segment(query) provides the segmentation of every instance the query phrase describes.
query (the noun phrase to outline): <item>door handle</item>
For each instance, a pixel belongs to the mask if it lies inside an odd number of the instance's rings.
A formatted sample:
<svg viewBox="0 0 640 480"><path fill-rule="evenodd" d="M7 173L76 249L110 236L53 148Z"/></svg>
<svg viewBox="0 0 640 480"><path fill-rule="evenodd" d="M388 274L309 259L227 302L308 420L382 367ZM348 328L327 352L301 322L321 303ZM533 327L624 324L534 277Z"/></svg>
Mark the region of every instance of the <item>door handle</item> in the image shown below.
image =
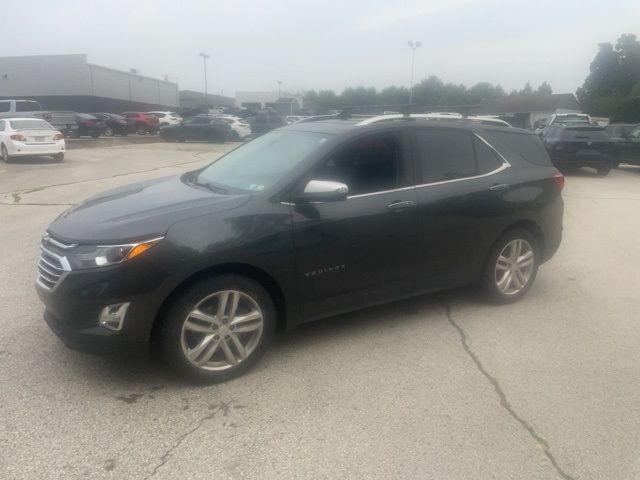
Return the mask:
<svg viewBox="0 0 640 480"><path fill-rule="evenodd" d="M387 206L388 209L393 210L404 209L402 208L412 207L416 205L416 201L407 200L409 201L396 201L388 205Z"/></svg>
<svg viewBox="0 0 640 480"><path fill-rule="evenodd" d="M506 190L511 186L508 184L495 184L490 187L490 190L495 191L499 191Z"/></svg>

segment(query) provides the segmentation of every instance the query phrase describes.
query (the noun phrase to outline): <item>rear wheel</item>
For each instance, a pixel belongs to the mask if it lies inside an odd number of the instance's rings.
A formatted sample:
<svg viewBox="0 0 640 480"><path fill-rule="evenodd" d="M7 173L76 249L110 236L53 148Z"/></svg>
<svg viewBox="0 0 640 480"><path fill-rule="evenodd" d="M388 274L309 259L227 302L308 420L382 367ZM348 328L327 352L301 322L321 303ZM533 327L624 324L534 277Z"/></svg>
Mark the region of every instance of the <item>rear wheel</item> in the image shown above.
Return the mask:
<svg viewBox="0 0 640 480"><path fill-rule="evenodd" d="M106 137L107 136L110 137L114 136L114 132L112 128L111 127L107 127L104 133Z"/></svg>
<svg viewBox="0 0 640 480"><path fill-rule="evenodd" d="M493 245L486 263L481 282L481 288L490 300L497 303L510 303L516 301L525 295L533 283L535 279L540 261L540 252L537 240L528 230L520 229L515 229L506 233Z"/></svg>
<svg viewBox="0 0 640 480"><path fill-rule="evenodd" d="M64 159L64 153L61 152L53 156L54 160L58 162L62 162Z"/></svg>
<svg viewBox="0 0 640 480"><path fill-rule="evenodd" d="M607 165L605 166L597 167L596 170L597 171L597 175L602 177L607 176L610 172L612 168L612 166L611 165Z"/></svg>
<svg viewBox="0 0 640 480"><path fill-rule="evenodd" d="M233 141L240 141L240 137L237 131L233 130L231 134L231 137Z"/></svg>
<svg viewBox="0 0 640 480"><path fill-rule="evenodd" d="M9 163L11 160L6 147L3 143L0 148L0 157L3 163Z"/></svg>
<svg viewBox="0 0 640 480"><path fill-rule="evenodd" d="M101 133L99 133L95 132L97 133L92 133L91 136L93 138L99 138L100 134Z"/></svg>
<svg viewBox="0 0 640 480"><path fill-rule="evenodd" d="M270 296L262 286L250 278L237 275L220 275L200 282L192 286L177 298L164 316L161 332L161 347L166 362L181 375L198 382L209 383L224 381L240 375L253 366L267 349L275 330L275 311Z"/></svg>

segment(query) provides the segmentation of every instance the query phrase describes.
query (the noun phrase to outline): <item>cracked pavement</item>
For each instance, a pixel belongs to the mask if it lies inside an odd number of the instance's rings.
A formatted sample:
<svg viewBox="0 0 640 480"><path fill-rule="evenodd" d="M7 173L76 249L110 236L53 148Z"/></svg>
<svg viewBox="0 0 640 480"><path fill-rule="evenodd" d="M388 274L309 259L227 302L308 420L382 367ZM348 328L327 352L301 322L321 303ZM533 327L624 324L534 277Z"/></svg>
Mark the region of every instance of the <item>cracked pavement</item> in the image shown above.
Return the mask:
<svg viewBox="0 0 640 480"><path fill-rule="evenodd" d="M102 190L141 179L178 173L198 167L232 145L110 142L105 140L92 149L87 141L69 150L64 164L35 161L0 166L0 235L3 240L0 267L0 479L51 479L332 478L511 479L640 479L640 375L639 346L640 226L640 168L622 167L603 179L584 173L567 178L564 243L555 258L541 268L536 283L523 302L497 307L480 302L467 290L448 291L348 314L307 325L278 338L259 366L243 377L217 386L189 386L168 375L162 365L148 360L105 359L70 351L45 327L33 285L39 238L48 223L68 206Z"/></svg>

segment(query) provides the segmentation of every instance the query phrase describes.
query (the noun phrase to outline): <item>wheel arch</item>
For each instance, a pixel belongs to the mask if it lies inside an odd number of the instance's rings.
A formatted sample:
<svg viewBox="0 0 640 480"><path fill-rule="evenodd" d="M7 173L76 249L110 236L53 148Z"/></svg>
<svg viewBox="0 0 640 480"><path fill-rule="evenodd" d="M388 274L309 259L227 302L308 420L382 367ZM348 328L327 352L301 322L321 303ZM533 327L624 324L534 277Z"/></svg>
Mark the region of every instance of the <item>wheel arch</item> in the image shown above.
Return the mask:
<svg viewBox="0 0 640 480"><path fill-rule="evenodd" d="M151 330L150 339L152 345L156 343L162 322L162 318L166 311L174 300L183 292L192 285L203 279L218 275L227 274L234 274L246 276L259 283L269 294L273 302L276 313L276 328L279 330L285 330L287 326L286 305L284 294L280 286L270 274L263 270L252 265L243 263L225 263L208 267L195 272L180 282L167 296L162 303L155 316Z"/></svg>
<svg viewBox="0 0 640 480"><path fill-rule="evenodd" d="M545 254L546 244L544 233L541 227L535 222L531 220L520 220L508 225L506 228L504 228L500 233L494 240L493 244L504 235L509 231L517 229L523 229L528 231L533 234L536 239L538 243L538 247L540 250L541 258L545 258Z"/></svg>

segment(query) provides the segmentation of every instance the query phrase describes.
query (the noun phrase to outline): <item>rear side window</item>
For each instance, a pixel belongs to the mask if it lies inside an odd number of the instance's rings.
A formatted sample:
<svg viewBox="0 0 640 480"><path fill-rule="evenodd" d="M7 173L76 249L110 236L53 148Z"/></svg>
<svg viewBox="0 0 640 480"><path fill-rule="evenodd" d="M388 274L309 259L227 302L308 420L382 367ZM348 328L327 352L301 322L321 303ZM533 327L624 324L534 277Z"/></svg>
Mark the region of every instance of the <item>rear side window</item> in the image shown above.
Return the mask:
<svg viewBox="0 0 640 480"><path fill-rule="evenodd" d="M37 111L41 110L40 106L37 102L29 101L19 101L17 102L16 103L16 112L20 112Z"/></svg>
<svg viewBox="0 0 640 480"><path fill-rule="evenodd" d="M128 118L137 118L138 116L138 114L136 113L125 113L125 117Z"/></svg>
<svg viewBox="0 0 640 480"><path fill-rule="evenodd" d="M504 147L509 151L528 162L540 165L551 166L551 161L540 139L537 135L533 134L522 133L505 131L491 130L490 133L492 141L490 142L501 151Z"/></svg>
<svg viewBox="0 0 640 480"><path fill-rule="evenodd" d="M476 137L475 136L474 141L478 170L478 174L483 174L491 172L499 168L503 163L497 153L484 142Z"/></svg>
<svg viewBox="0 0 640 480"><path fill-rule="evenodd" d="M9 112L10 110L10 102L0 102L0 112Z"/></svg>
<svg viewBox="0 0 640 480"><path fill-rule="evenodd" d="M431 183L474 176L478 171L474 155L473 137L469 133L460 131L435 129L419 131L415 137L420 165L422 183Z"/></svg>

